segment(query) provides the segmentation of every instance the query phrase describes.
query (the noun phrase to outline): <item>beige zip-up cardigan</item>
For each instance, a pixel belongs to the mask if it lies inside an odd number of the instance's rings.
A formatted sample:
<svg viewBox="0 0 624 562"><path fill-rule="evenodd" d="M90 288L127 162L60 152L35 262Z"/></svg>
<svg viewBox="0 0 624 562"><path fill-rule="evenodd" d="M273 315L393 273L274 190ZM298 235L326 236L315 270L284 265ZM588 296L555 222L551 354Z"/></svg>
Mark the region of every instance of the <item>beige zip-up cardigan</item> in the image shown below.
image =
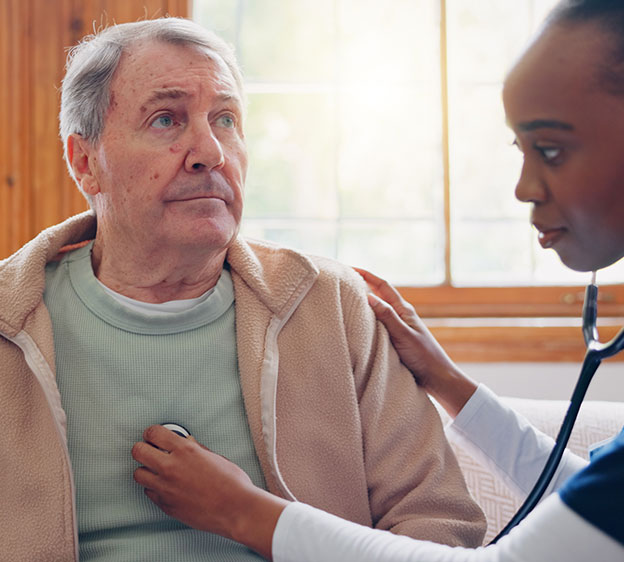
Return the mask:
<svg viewBox="0 0 624 562"><path fill-rule="evenodd" d="M226 257L234 282L238 355L243 398L254 443L269 490L286 498L302 501L359 523L453 545L479 546L485 529L485 517L469 495L435 409L399 361L387 335L368 307L364 283L350 269L325 258L313 258L265 243L236 240ZM55 379L54 349L50 318L41 296L45 285L44 267L65 246L94 238L97 222L89 211L46 230L12 256L0 262L0 558L13 561L77 561L78 541L72 469L66 442L66 420Z"/></svg>

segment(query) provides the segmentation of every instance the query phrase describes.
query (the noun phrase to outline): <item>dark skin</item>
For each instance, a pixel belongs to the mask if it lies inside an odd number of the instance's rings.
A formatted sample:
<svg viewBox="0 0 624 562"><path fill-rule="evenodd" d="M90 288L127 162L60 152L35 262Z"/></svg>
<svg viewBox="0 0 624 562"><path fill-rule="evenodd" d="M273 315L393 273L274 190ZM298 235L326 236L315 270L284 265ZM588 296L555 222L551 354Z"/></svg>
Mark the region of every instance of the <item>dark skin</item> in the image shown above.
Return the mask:
<svg viewBox="0 0 624 562"><path fill-rule="evenodd" d="M455 417L475 391L478 385L460 369L449 357L428 329L411 304L407 302L393 286L386 281L363 269L355 268L365 281L372 292L369 296L369 302L376 316L387 328L392 342L402 361L412 373L418 383L422 387L442 405L451 417Z"/></svg>
<svg viewBox="0 0 624 562"><path fill-rule="evenodd" d="M132 449L132 457L142 465L134 471L134 480L145 488L145 495L168 515L198 530L212 532L246 544L267 559L271 560L271 540L278 518L288 502L254 486L247 474L238 467L223 457L211 452L192 437L184 438L161 426L155 424L144 431L142 442L135 443ZM220 490L220 494L215 495L213 490Z"/></svg>

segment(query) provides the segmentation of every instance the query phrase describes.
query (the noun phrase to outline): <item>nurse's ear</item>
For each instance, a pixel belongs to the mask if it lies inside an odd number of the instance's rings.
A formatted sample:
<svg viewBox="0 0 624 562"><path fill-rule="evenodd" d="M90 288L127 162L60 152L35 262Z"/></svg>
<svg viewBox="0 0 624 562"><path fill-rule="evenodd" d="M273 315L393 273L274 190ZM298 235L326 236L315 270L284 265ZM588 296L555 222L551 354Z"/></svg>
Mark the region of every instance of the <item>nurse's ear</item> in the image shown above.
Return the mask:
<svg viewBox="0 0 624 562"><path fill-rule="evenodd" d="M78 134L74 133L69 135L66 142L66 147L67 159L72 170L75 178L80 188L86 195L93 196L100 192L99 184L94 173L94 165L96 161L95 151L91 143Z"/></svg>

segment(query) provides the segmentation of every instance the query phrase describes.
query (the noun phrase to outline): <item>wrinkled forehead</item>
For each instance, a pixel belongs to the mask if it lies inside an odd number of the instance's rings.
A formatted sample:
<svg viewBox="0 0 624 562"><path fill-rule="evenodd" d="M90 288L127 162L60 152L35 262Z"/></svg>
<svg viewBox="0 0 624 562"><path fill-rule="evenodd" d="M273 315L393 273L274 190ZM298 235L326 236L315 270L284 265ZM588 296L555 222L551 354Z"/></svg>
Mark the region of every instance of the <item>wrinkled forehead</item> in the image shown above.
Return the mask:
<svg viewBox="0 0 624 562"><path fill-rule="evenodd" d="M186 47L205 56L207 61L212 62L216 67L218 73L219 79L235 89L239 97L243 98L243 94L241 90L242 85L239 82L237 78L233 73L231 69L221 55L216 51L207 47L191 45Z"/></svg>
<svg viewBox="0 0 624 562"><path fill-rule="evenodd" d="M213 86L239 99L242 106L242 94L240 84L220 54L210 48L191 44L178 44L155 40L146 40L130 45L123 53L112 81L112 90L125 89L131 85L137 94L151 88L164 87L168 81L184 80L184 78L198 72L206 72L211 76L210 80Z"/></svg>

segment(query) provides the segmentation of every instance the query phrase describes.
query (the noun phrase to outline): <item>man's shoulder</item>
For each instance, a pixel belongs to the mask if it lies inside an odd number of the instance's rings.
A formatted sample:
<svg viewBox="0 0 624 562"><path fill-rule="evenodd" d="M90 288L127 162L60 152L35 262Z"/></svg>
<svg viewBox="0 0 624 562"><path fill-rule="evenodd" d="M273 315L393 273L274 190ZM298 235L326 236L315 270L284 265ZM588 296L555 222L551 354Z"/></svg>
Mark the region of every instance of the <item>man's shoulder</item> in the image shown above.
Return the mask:
<svg viewBox="0 0 624 562"><path fill-rule="evenodd" d="M270 242L239 237L229 249L227 260L229 266L234 275L235 290L250 290L273 311L290 310L295 303L325 303L357 299L364 302L366 290L363 281L356 272L349 267L330 258L309 254L296 249Z"/></svg>
<svg viewBox="0 0 624 562"><path fill-rule="evenodd" d="M363 282L361 278L352 267L332 258L307 252L270 241L248 238L243 240L255 254L261 263L270 263L274 265L280 264L285 266L294 261L299 263L306 264L318 273L319 281L323 280L329 282L358 286L362 286Z"/></svg>
<svg viewBox="0 0 624 562"><path fill-rule="evenodd" d="M12 255L5 259L0 261L0 309L2 313L0 321L16 330L20 330L26 316L37 306L41 299L45 284L45 272L47 264L58 258L60 250L68 244L73 244L95 233L95 217L87 212L69 219L58 225L46 229Z"/></svg>
<svg viewBox="0 0 624 562"><path fill-rule="evenodd" d="M48 228L42 231L34 238L28 242L12 255L0 261L0 285L8 291L15 290L23 290L30 285L31 281L42 277L47 264L54 261L59 261L63 256L66 250L71 250L83 245L95 236L96 221L94 215L88 212L70 218L57 225Z"/></svg>
<svg viewBox="0 0 624 562"><path fill-rule="evenodd" d="M10 256L0 261L0 269L19 269L33 260L42 259L46 262L60 259L65 251L74 249L82 246L95 237L96 222L94 214L89 211L71 217L58 224L45 229Z"/></svg>

